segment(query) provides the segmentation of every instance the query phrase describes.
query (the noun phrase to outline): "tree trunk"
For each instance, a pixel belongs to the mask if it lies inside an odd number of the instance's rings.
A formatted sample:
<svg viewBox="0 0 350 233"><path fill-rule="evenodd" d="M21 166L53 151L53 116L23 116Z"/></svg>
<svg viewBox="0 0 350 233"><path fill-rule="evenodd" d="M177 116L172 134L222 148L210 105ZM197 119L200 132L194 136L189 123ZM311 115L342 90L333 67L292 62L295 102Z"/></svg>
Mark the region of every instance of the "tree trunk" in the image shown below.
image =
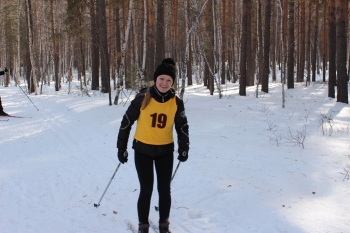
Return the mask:
<svg viewBox="0 0 350 233"><path fill-rule="evenodd" d="M315 21L314 38L313 44L312 57L312 81L315 82L316 80L316 62L317 58L318 42L317 44L318 38L318 13L319 5L318 1L315 1L316 6L315 13Z"/></svg>
<svg viewBox="0 0 350 233"><path fill-rule="evenodd" d="M345 103L348 104L348 94L347 71L347 67L346 69L347 61L347 37L346 22L348 19L347 12L348 4L347 0L336 0L336 35L337 45L336 43L337 50L336 57L337 63L336 67L337 71L337 78L338 82L337 87L337 102Z"/></svg>
<svg viewBox="0 0 350 233"><path fill-rule="evenodd" d="M192 59L193 61L192 56L193 56L192 53L192 36L190 33L189 38L189 43L188 41L189 45L188 52L187 71L187 85L190 86L193 84L192 75Z"/></svg>
<svg viewBox="0 0 350 233"><path fill-rule="evenodd" d="M335 98L336 75L336 32L335 11L335 0L330 0L328 1L329 7L328 30L328 39L329 47L328 45L329 55L329 71L328 90L328 97Z"/></svg>
<svg viewBox="0 0 350 233"><path fill-rule="evenodd" d="M27 78L30 78L30 88L29 86L30 93L35 92L36 96L37 94L36 81L36 63L35 56L36 48L35 48L33 35L34 27L32 18L31 7L31 2L30 0L26 0L27 20L27 22L28 46L29 57L31 66L31 71L32 71Z"/></svg>
<svg viewBox="0 0 350 233"><path fill-rule="evenodd" d="M246 0L244 2L243 0L243 5L242 26L241 47L241 51L240 72L240 80L239 95L244 96L246 96L246 92L247 72L247 48L248 44L247 43L247 39L248 33L250 33L248 25L248 20L250 12L250 0Z"/></svg>
<svg viewBox="0 0 350 233"><path fill-rule="evenodd" d="M226 22L226 0L223 0L222 3L222 42L222 46L221 57L222 55L221 62L221 84L225 84L226 82L226 63L227 59L226 57L227 52L226 27L227 27Z"/></svg>
<svg viewBox="0 0 350 233"><path fill-rule="evenodd" d="M288 45L288 67L287 76L288 74L287 87L289 89L294 88L294 49L295 45L294 40L294 0L289 0L289 31L288 36L289 34Z"/></svg>
<svg viewBox="0 0 350 233"><path fill-rule="evenodd" d="M232 23L233 23L232 30L232 63L230 63L232 67L232 71L233 81L235 84L237 80L236 69L236 51L235 47L236 45L235 41L236 33L236 22L235 24L236 18L236 0L233 0L233 6Z"/></svg>
<svg viewBox="0 0 350 233"><path fill-rule="evenodd" d="M165 30L164 15L165 11L164 6L164 0L156 0L157 4L157 14L156 33L156 55L155 59L156 65L160 64L163 59L164 59L165 55Z"/></svg>
<svg viewBox="0 0 350 233"><path fill-rule="evenodd" d="M144 0L143 5L143 11L144 15L143 20L144 20L143 25L142 46L142 55L141 68L139 71L140 76L141 80L141 87L145 87L146 86L145 81L146 80L145 75L146 58L147 52L147 42L146 44L147 38L147 2L148 1Z"/></svg>
<svg viewBox="0 0 350 233"><path fill-rule="evenodd" d="M246 67L247 65L246 82L246 86L254 86L255 77L256 69L256 50L257 34L256 36L257 27L256 6L251 3L250 3L248 19L248 24L247 22L248 27L247 29L249 33L247 33L247 62Z"/></svg>
<svg viewBox="0 0 350 233"><path fill-rule="evenodd" d="M283 35L282 34L283 40L283 56L282 75L281 82L285 84L287 79L287 71L288 53L288 35L289 31L288 26L288 1L290 0L280 0L284 2L283 7L283 17L282 21L283 21L282 31Z"/></svg>
<svg viewBox="0 0 350 233"><path fill-rule="evenodd" d="M118 3L118 7L114 10L115 12L115 21L116 19L115 28L116 33L115 40L116 54L115 67L116 77L115 75L114 80L113 85L114 83L113 89L116 90L117 86L116 88L117 77L119 73L119 69L121 60L121 37L120 20L120 8Z"/></svg>
<svg viewBox="0 0 350 233"><path fill-rule="evenodd" d="M272 4L271 7L273 12L272 15L273 16L271 20L272 27L271 30L271 35L272 39L271 44L271 50L270 48L271 54L271 58L272 76L272 81L275 82L276 82L276 53L277 47L276 49L277 43L277 22L278 16L277 12L276 3L277 2L273 1L270 3Z"/></svg>
<svg viewBox="0 0 350 233"><path fill-rule="evenodd" d="M98 7L98 22L99 28L98 33L99 35L100 49L101 75L101 91L104 93L110 93L110 83L109 62L108 42L107 37L107 30L106 11L106 7L105 0L99 0L101 1L97 1ZM111 98L109 98L109 104L112 105Z"/></svg>
<svg viewBox="0 0 350 233"><path fill-rule="evenodd" d="M327 60L327 11L328 5L327 0L324 0L323 5L323 22L322 39L322 44L323 50L322 50L323 68L323 82L326 82L326 78Z"/></svg>
<svg viewBox="0 0 350 233"><path fill-rule="evenodd" d="M96 7L95 0L90 0L90 23L91 29L90 33L91 41L91 76L92 80L91 85L91 90L99 90L99 40L98 33L96 33L98 30L97 24L98 22L96 14Z"/></svg>
<svg viewBox="0 0 350 233"><path fill-rule="evenodd" d="M258 0L258 31L259 37L258 35L259 45L258 60L259 68L258 72L257 79L258 84L257 85L261 84L263 77L264 71L263 73L264 67L264 52L263 39L262 20L262 5L261 1L263 0Z"/></svg>
<svg viewBox="0 0 350 233"><path fill-rule="evenodd" d="M264 69L262 83L262 91L266 93L268 93L269 76L270 66L270 58L269 60L270 52L270 29L271 9L271 0L266 0L265 3L265 22L264 41Z"/></svg>
<svg viewBox="0 0 350 233"><path fill-rule="evenodd" d="M310 84L310 80L311 62L310 50L311 34L311 28L312 10L312 1L309 2L308 11L308 25L307 30L308 28L306 39L306 60L307 64L306 68L307 72L306 80L306 84L307 86L309 82Z"/></svg>
<svg viewBox="0 0 350 233"><path fill-rule="evenodd" d="M147 0L147 13L148 17L147 32L147 53L146 64L145 73L146 81L153 81L153 73L156 65L155 64L155 43L156 39L155 28L155 12L154 1L152 0Z"/></svg>
<svg viewBox="0 0 350 233"><path fill-rule="evenodd" d="M297 78L297 82L303 82L304 80L305 61L305 0L301 0L300 3L301 3L300 22L299 26L300 30L300 38L299 42L300 52L299 56L300 56L299 62L298 66L299 66Z"/></svg>
<svg viewBox="0 0 350 233"><path fill-rule="evenodd" d="M193 30L189 31L188 39L187 44L188 42L188 49L187 62L186 67L187 65L187 83L189 86L193 84L192 79L192 35L192 31ZM187 0L187 19L188 19L190 23L189 25L192 25L196 24L198 22L191 22L191 16L192 14L191 9L190 0ZM192 27L194 26L190 26Z"/></svg>
<svg viewBox="0 0 350 233"><path fill-rule="evenodd" d="M130 0L129 5L129 12L127 20L127 25L125 33L125 36L121 51L121 61L120 65L119 70L117 85L117 90L116 95L114 100L114 104L117 105L121 88L119 80L123 80L124 79L125 69L126 51L129 35L131 23L131 19L133 6L133 0Z"/></svg>
<svg viewBox="0 0 350 233"><path fill-rule="evenodd" d="M21 0L18 0L18 16L17 21L18 19L17 30L18 33L17 38L17 65L15 77L16 86L19 85L20 85L21 69L21 34L20 25L21 21L20 23L21 13Z"/></svg>
<svg viewBox="0 0 350 233"><path fill-rule="evenodd" d="M53 48L54 64L54 73L55 87L55 91L59 91L60 90L59 71L59 56L58 47L56 44L55 32L54 15L53 4L53 0L50 0L50 7L51 25L52 43Z"/></svg>

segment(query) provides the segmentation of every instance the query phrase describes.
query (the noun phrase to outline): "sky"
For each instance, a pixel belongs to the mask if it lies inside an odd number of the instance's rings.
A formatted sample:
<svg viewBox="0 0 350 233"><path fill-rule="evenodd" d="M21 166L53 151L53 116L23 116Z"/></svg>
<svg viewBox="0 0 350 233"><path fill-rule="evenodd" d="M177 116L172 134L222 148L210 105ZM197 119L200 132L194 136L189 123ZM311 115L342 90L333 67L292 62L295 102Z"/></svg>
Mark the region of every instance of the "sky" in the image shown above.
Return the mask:
<svg viewBox="0 0 350 233"><path fill-rule="evenodd" d="M180 164L172 183L172 203L170 217L170 231L177 233L286 233L350 233L350 106L327 97L328 85L319 81L306 87L304 83L296 83L294 89L285 89L286 99L285 108L282 108L282 85L278 82L269 84L269 93L260 92L255 97L255 87L247 87L247 96L240 96L238 84L222 85L223 97L219 99L217 91L211 97L207 88L197 84L187 87L183 98L189 125L190 141L189 160ZM31 102L17 86L0 87L0 93L5 113L23 118L0 117L0 233L76 233L109 232L126 233L131 232L127 222L136 227L138 223L136 206L139 192L139 185L134 162L134 153L131 145L135 128L133 126L129 140L129 162L121 165L112 180L111 178L119 163L117 155L116 142L121 120L136 92L122 94L119 105L109 106L108 94L90 91L90 96L81 95L76 81L68 95L68 84L64 83L60 92L54 92L54 85L44 86L42 95L30 95ZM154 207L159 205L155 180L149 219L157 225L159 216ZM98 203L110 180L111 183L97 209L93 203ZM179 164L175 153L174 168Z"/></svg>

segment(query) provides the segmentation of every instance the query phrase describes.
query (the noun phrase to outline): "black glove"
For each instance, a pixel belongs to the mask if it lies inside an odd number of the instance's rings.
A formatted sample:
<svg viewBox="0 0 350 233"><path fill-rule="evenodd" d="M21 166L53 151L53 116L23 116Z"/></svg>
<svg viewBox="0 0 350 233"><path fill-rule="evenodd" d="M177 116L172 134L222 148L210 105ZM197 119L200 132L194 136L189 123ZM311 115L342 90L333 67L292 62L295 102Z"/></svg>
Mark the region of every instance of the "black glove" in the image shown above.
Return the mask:
<svg viewBox="0 0 350 233"><path fill-rule="evenodd" d="M127 162L128 160L128 153L126 149L118 149L118 157L119 161L123 164Z"/></svg>
<svg viewBox="0 0 350 233"><path fill-rule="evenodd" d="M7 73L8 71L8 67L7 69L5 66L4 73Z"/></svg>
<svg viewBox="0 0 350 233"><path fill-rule="evenodd" d="M179 148L178 151L179 154L178 159L179 161L184 162L188 159L188 148L187 150L183 148Z"/></svg>

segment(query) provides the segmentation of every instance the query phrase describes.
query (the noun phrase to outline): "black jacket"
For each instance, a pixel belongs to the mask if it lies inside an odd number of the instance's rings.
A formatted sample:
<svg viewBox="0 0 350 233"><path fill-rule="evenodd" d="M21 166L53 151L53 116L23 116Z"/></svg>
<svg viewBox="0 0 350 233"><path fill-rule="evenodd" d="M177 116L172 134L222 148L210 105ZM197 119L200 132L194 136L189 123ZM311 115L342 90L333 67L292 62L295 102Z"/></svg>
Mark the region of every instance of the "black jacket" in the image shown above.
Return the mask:
<svg viewBox="0 0 350 233"><path fill-rule="evenodd" d="M140 110L141 104L144 98L144 92L150 92L152 98L153 98L158 102L166 102L172 98L176 98L177 109L174 120L175 128L178 138L178 147L187 150L189 149L189 135L188 131L189 127L187 122L187 118L185 114L184 104L182 100L175 95L175 91L171 88L167 93L161 94L154 85L150 88L145 88L141 90L131 102L131 103L123 117L119 131L117 145L118 149L126 149L127 147L130 132L131 128L134 123L138 118L140 114ZM133 144L133 149L141 153L151 156L156 156L175 151L174 150L174 142L166 145L152 145L143 143L134 139Z"/></svg>

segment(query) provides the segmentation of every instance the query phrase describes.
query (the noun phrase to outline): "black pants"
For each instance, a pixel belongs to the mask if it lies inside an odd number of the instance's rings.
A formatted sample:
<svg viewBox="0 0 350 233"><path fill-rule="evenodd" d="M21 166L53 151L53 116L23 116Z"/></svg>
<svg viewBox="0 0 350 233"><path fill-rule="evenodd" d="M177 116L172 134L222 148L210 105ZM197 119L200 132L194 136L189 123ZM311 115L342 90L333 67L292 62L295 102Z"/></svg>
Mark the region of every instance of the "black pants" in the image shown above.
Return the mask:
<svg viewBox="0 0 350 233"><path fill-rule="evenodd" d="M154 173L153 164L155 164L155 168L157 176L157 185L159 197L159 211L160 221L165 221L169 218L171 203L171 193L170 186L173 167L173 161L174 157L172 153L165 154L157 157L151 157L135 151L135 164L140 184L140 192L138 201L137 205L138 211L139 222L146 223L148 222L149 213L150 209L150 203L153 189L154 177Z"/></svg>

